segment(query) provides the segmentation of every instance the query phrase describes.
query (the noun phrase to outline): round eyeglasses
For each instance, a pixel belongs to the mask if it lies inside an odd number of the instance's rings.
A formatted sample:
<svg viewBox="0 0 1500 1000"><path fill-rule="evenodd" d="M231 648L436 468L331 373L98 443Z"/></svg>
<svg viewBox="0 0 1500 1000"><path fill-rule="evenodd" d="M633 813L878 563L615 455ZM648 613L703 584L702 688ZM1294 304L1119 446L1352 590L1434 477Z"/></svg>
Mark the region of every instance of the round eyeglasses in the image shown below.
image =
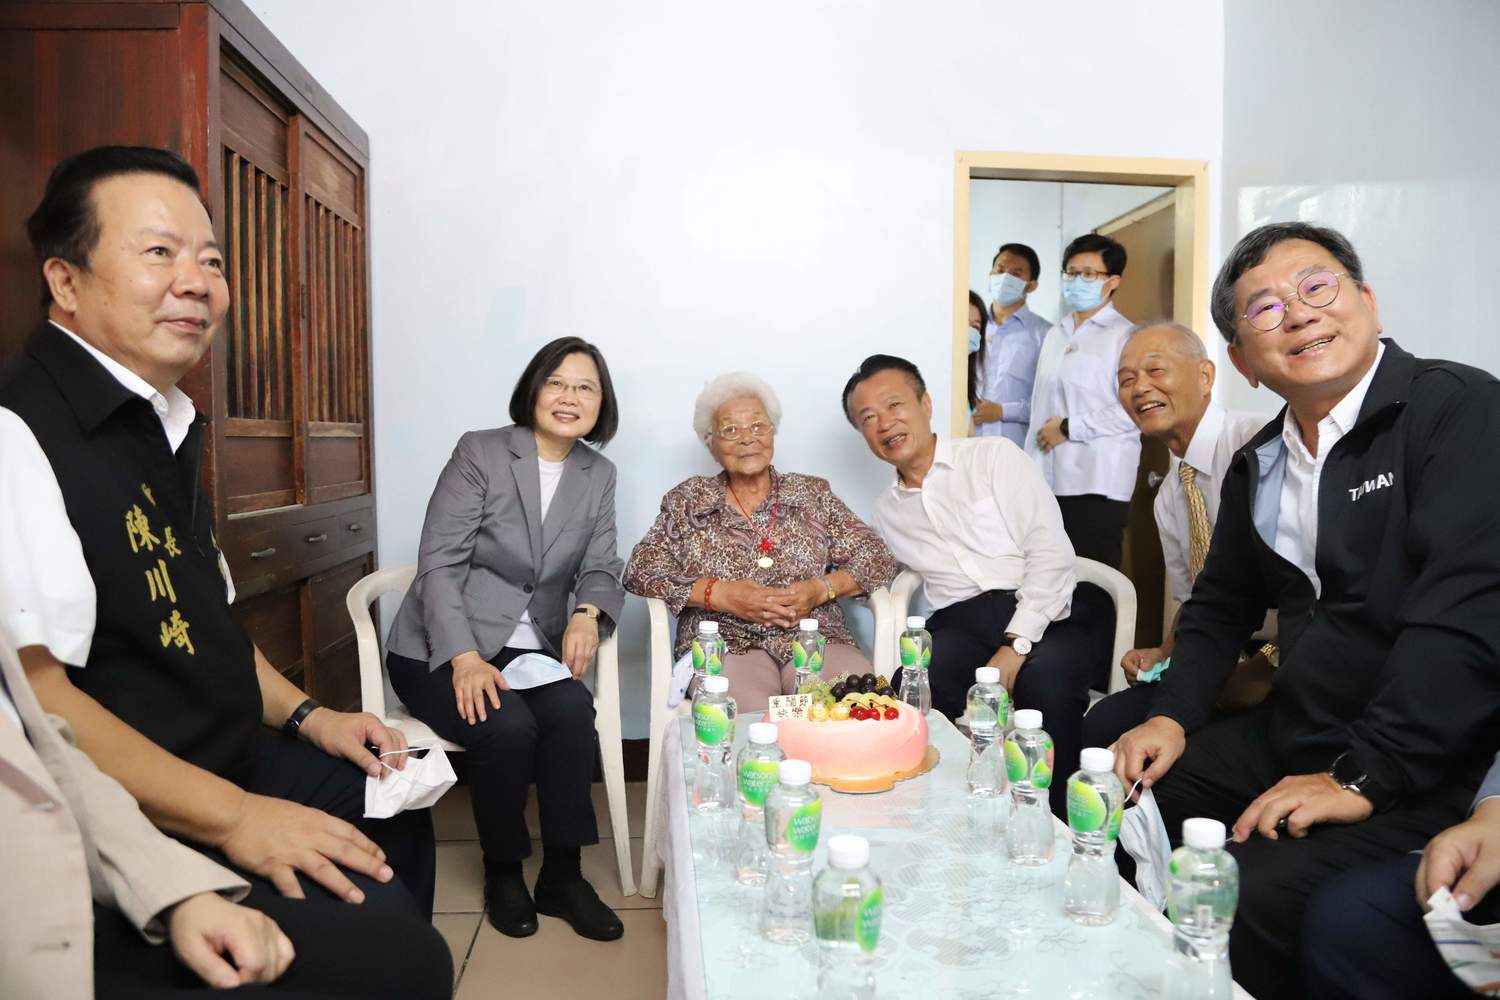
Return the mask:
<svg viewBox="0 0 1500 1000"><path fill-rule="evenodd" d="M767 422L757 421L746 427L742 427L735 425L726 425L714 432L719 438L729 441L735 441L742 437L760 439L764 438L770 434L774 428Z"/></svg>
<svg viewBox="0 0 1500 1000"><path fill-rule="evenodd" d="M1254 329L1261 332L1270 332L1279 328L1284 320L1286 311L1292 300L1297 299L1312 308L1325 308L1334 302L1339 292L1340 280L1348 274L1321 271L1307 275L1299 282L1293 296L1278 297L1268 293L1258 295L1251 300L1242 318Z"/></svg>

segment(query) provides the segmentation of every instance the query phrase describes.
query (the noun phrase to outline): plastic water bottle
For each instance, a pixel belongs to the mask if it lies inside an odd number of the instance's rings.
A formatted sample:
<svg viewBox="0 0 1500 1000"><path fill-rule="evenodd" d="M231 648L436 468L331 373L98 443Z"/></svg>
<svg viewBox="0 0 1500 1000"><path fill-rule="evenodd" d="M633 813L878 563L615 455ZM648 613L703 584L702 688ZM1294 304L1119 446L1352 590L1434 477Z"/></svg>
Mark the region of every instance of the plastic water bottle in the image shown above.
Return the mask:
<svg viewBox="0 0 1500 1000"><path fill-rule="evenodd" d="M813 617L800 620L799 629L792 643L792 657L796 680L796 691L800 692L808 679L821 677L824 658L825 639L819 631L819 621Z"/></svg>
<svg viewBox="0 0 1500 1000"><path fill-rule="evenodd" d="M729 808L733 802L729 779L729 769L736 715L736 702L728 693L728 679L718 675L706 677L693 699L693 719L698 751L698 762L694 777L693 792L694 808L701 813L715 812Z"/></svg>
<svg viewBox="0 0 1500 1000"><path fill-rule="evenodd" d="M741 885L764 885L769 868L769 854L765 832L764 809L767 796L779 780L779 765L786 755L777 744L778 733L775 724L757 721L749 726L748 734L749 742L740 752L737 761L738 786L742 817L736 852L736 878Z"/></svg>
<svg viewBox="0 0 1500 1000"><path fill-rule="evenodd" d="M1221 821L1195 817L1183 823L1183 845L1172 853L1168 867L1168 914L1174 926L1172 959L1167 966L1164 995L1171 1000L1228 999L1233 991L1228 952L1229 935L1238 899L1239 877L1237 862L1225 849L1225 827Z"/></svg>
<svg viewBox="0 0 1500 1000"><path fill-rule="evenodd" d="M763 936L774 943L801 945L812 939L812 857L820 836L822 804L817 792L810 784L811 766L807 761L788 759L779 763L779 783L768 794L765 809L765 836L772 860L766 883L762 928Z"/></svg>
<svg viewBox="0 0 1500 1000"><path fill-rule="evenodd" d="M1008 852L1011 862L1024 866L1047 865L1053 858L1053 829L1047 791L1051 783L1054 754L1052 738L1042 729L1043 717L1041 711L1022 708L1014 713L1015 729L1003 746L1013 808L1010 820Z"/></svg>
<svg viewBox="0 0 1500 1000"><path fill-rule="evenodd" d="M968 784L970 797L993 798L1003 795L1006 787L1006 775L1002 763L1001 741L1004 737L1009 701L1007 693L999 681L999 669L994 667L980 667L975 672L976 682L967 693L967 715L970 732L971 750L968 768Z"/></svg>
<svg viewBox="0 0 1500 1000"><path fill-rule="evenodd" d="M690 646L693 667L699 684L707 677L722 674L723 660L727 652L727 647L719 632L719 624L715 621L702 621L698 623L696 635Z"/></svg>
<svg viewBox="0 0 1500 1000"><path fill-rule="evenodd" d="M931 691L928 671L930 664L932 648L931 634L925 629L925 619L920 616L911 616L906 619L906 629L899 639L899 653L902 672L899 700L916 708L925 716L931 709Z"/></svg>
<svg viewBox="0 0 1500 1000"><path fill-rule="evenodd" d="M1114 771L1114 755L1111 750L1095 747L1084 749L1081 754L1081 769L1070 778L1067 788L1068 823L1073 835L1072 853L1063 884L1064 911L1069 918L1078 923L1095 927L1112 922L1119 905L1120 879L1114 857L1123 811L1124 788Z"/></svg>
<svg viewBox="0 0 1500 1000"><path fill-rule="evenodd" d="M875 984L871 968L878 941L883 909L883 890L880 879L868 868L870 849L866 838L850 835L830 837L828 844L829 867L819 874L814 885L814 924L820 952L818 983L820 998L874 998Z"/></svg>

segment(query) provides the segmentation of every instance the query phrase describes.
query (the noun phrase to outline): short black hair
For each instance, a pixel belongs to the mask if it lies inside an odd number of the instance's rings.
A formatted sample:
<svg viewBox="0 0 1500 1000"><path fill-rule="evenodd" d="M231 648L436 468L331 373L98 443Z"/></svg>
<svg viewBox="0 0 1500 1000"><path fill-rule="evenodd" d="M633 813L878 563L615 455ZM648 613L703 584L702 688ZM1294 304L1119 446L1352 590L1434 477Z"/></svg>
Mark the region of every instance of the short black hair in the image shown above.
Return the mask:
<svg viewBox="0 0 1500 1000"><path fill-rule="evenodd" d="M1127 254L1125 248L1118 242L1108 237L1095 233L1087 233L1076 238L1069 243L1063 253L1063 269L1072 258L1081 253L1099 253L1102 258L1105 268L1110 275L1124 275L1127 262Z"/></svg>
<svg viewBox="0 0 1500 1000"><path fill-rule="evenodd" d="M550 341L536 353L518 378L509 405L509 415L515 426L533 428L535 410L540 393L546 381L557 369L568 355L579 353L589 356L597 367L600 379L601 399L596 423L583 439L601 447L609 442L617 433L619 420L617 399L607 364L602 353L597 346L576 336L567 336Z"/></svg>
<svg viewBox="0 0 1500 1000"><path fill-rule="evenodd" d="M58 163L51 172L40 202L27 221L27 233L39 267L51 258L58 258L84 270L88 269L90 256L100 237L101 228L92 197L93 189L98 183L116 176L141 173L162 175L179 181L192 189L202 198L200 180L194 169L176 153L161 148L111 145L97 147L71 155ZM43 278L42 303L44 310L52 301L50 290Z"/></svg>
<svg viewBox="0 0 1500 1000"><path fill-rule="evenodd" d="M1035 250L1028 245L1017 243L1007 243L1000 246L992 259L992 268L1001 254L1009 252L1024 259L1028 264L1030 271L1029 281L1035 281L1039 279L1040 273L1040 260Z"/></svg>
<svg viewBox="0 0 1500 1000"><path fill-rule="evenodd" d="M844 415L851 425L858 427L849 408L851 397L858 385L882 371L895 370L903 372L919 399L927 393L925 382L917 366L904 358L883 354L875 354L866 358L845 385L842 396Z"/></svg>
<svg viewBox="0 0 1500 1000"><path fill-rule="evenodd" d="M1211 294L1211 316L1222 337L1231 345L1237 342L1234 285L1245 272L1260 265L1274 246L1286 241L1299 240L1315 243L1329 252L1348 276L1359 286L1363 286L1363 273L1360 258L1348 239L1336 230L1303 222L1285 222L1262 225L1243 237L1229 254L1216 277Z"/></svg>
<svg viewBox="0 0 1500 1000"><path fill-rule="evenodd" d="M976 351L968 355L967 366L967 395L968 405L972 409L978 405L977 387L979 375L986 356L986 346L985 329L989 323L990 313L983 299L972 288L969 293L969 304L971 308L978 308L981 318L979 345Z"/></svg>

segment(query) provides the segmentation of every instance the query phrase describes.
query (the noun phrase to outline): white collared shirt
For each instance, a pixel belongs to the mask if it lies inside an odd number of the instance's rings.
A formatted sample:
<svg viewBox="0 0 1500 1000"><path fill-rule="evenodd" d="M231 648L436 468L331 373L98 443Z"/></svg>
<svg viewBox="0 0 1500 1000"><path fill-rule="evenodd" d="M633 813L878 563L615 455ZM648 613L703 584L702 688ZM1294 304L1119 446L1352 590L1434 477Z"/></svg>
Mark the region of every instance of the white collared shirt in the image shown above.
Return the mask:
<svg viewBox="0 0 1500 1000"><path fill-rule="evenodd" d="M1162 545L1168 591L1178 603L1186 602L1192 591L1192 580L1189 568L1190 538L1189 510L1179 471L1184 462L1197 470L1195 482L1201 491L1210 527L1217 523L1221 490L1231 459L1269 420L1267 416L1241 412L1228 412L1211 400L1182 458L1172 455L1169 460L1169 468L1152 506Z"/></svg>
<svg viewBox="0 0 1500 1000"><path fill-rule="evenodd" d="M1040 467L1044 478L1056 496L1102 495L1117 501L1129 501L1135 489L1141 444L1138 430L1117 398L1118 360L1132 322L1119 313L1111 302L1075 329L1076 313L1069 313L1047 333L1040 352L1024 449ZM1069 419L1068 438L1044 454L1035 439L1042 425L1055 416Z"/></svg>
<svg viewBox="0 0 1500 1000"><path fill-rule="evenodd" d="M1005 437L1022 448L1030 421L1031 402L1041 345L1051 324L1023 305L1002 323L996 324L991 310L986 317L984 362L976 380L976 393L979 399L997 403L1002 409L1002 420L975 426L975 437Z"/></svg>
<svg viewBox="0 0 1500 1000"><path fill-rule="evenodd" d="M1038 642L1051 622L1068 617L1075 582L1074 551L1064 531L1057 501L1023 452L1004 438L938 439L933 464L920 488L906 488L898 478L875 499L873 523L899 562L923 575L926 598L936 610L992 590L1016 591L1017 608L1005 630Z"/></svg>
<svg viewBox="0 0 1500 1000"><path fill-rule="evenodd" d="M540 488L540 516L545 519L561 479L566 461L549 461L537 457ZM504 644L505 647L519 649L546 650L546 644L531 619L528 609L524 610L515 628Z"/></svg>
<svg viewBox="0 0 1500 1000"><path fill-rule="evenodd" d="M1318 441L1316 457L1310 453L1303 441L1291 408L1287 407L1283 423L1282 438L1286 451L1285 474L1282 485L1274 548L1276 552L1303 570L1311 583L1316 596L1321 596L1321 585L1315 565L1318 530L1318 493L1322 470L1329 451L1356 424L1362 404L1382 359L1385 347L1380 343L1374 362L1359 383L1345 395L1317 425Z"/></svg>
<svg viewBox="0 0 1500 1000"><path fill-rule="evenodd" d="M29 426L16 413L0 406L0 532L0 623L18 648L43 644L58 661L80 668L86 664L96 621L96 590L77 534L70 521L53 467ZM67 329L53 323L86 350L123 386L151 403L174 454L186 438L196 412L189 397L175 386L165 395L156 391L150 384ZM235 594L228 567L220 553L220 567L225 580L227 600L232 604Z"/></svg>

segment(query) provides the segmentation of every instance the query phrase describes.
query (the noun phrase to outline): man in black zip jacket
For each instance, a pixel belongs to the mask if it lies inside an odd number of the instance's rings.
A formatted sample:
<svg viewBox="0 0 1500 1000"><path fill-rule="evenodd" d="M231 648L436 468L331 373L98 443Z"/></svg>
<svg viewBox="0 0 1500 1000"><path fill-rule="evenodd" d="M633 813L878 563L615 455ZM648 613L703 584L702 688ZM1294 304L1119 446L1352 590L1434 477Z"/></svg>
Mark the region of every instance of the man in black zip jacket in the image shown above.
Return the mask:
<svg viewBox="0 0 1500 1000"><path fill-rule="evenodd" d="M1240 451L1229 469L1207 562L1179 619L1174 656L1149 720L1117 741L1117 769L1128 784L1141 777L1153 793L1174 839L1188 816L1211 816L1231 826L1242 886L1229 949L1235 978L1259 998L1297 996L1297 937L1308 895L1340 871L1421 848L1436 833L1460 820L1500 741L1500 461L1500 384L1486 372L1450 362L1415 358L1381 335L1376 301L1352 245L1334 230L1292 222L1261 227L1240 240L1216 278L1211 309L1234 365L1254 385L1265 384L1288 402L1285 410ZM1272 607L1280 614L1280 656L1271 694L1261 707L1208 724L1216 695L1245 642Z"/></svg>

